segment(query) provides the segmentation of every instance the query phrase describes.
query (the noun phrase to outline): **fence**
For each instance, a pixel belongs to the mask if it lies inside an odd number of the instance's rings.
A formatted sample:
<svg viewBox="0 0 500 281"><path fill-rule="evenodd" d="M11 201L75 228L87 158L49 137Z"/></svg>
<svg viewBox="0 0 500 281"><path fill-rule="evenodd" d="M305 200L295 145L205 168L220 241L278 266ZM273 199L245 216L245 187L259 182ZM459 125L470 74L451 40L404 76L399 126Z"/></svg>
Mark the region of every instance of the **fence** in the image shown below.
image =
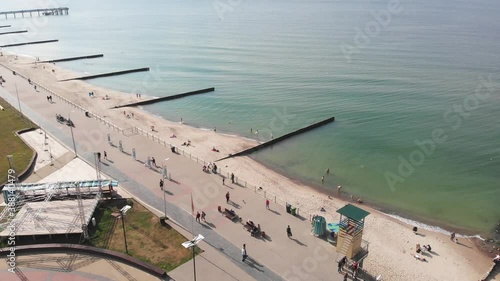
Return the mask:
<svg viewBox="0 0 500 281"><path fill-rule="evenodd" d="M0 64L5 68L11 71L16 75L23 78L39 88L47 92L77 109L83 112L88 112L89 116L94 118L105 125L125 135L125 130L99 116L88 111L84 108L72 102L30 79L8 67L3 64ZM209 162L202 159L173 145L150 132L137 127L132 127L132 130L152 140L165 147L174 148L176 152L194 161L199 164L203 164L205 166L209 164ZM289 202L281 199L276 195L267 191L262 187L258 187L248 182L237 177L235 177L235 183L250 190L266 199L271 199L274 203L282 206L285 208ZM225 176L222 169L218 168L217 172L221 177L230 178L231 173L227 172ZM312 214L305 213L310 221L312 218ZM296 208L297 215L300 216L298 206L291 206Z"/></svg>
<svg viewBox="0 0 500 281"><path fill-rule="evenodd" d="M12 71L15 75L20 77L28 81L33 85L41 89L63 101L74 108L89 114L89 117L97 119L99 121L109 127L113 129L123 133L123 129L122 129L116 125L89 111L79 105L76 104L59 95L58 94L28 78L3 64L1 64L2 66L10 71Z"/></svg>

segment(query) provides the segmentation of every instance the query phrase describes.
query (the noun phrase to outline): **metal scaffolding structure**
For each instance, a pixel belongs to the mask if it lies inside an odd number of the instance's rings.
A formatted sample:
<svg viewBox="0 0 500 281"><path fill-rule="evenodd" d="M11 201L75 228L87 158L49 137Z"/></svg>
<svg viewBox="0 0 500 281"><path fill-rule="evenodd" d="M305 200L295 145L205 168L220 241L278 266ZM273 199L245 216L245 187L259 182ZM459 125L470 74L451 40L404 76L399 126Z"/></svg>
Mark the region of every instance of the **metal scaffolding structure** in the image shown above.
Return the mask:
<svg viewBox="0 0 500 281"><path fill-rule="evenodd" d="M53 234L59 234L82 233L80 241L88 239L88 234L87 227L93 213L104 193L109 193L113 192L113 188L118 185L118 181L102 180L93 180L89 181L65 182L32 184L18 184L3 191L5 200L8 205L0 214L0 233L3 233L7 228L16 230L16 235L27 235L31 230L32 235L48 234L49 236Z"/></svg>

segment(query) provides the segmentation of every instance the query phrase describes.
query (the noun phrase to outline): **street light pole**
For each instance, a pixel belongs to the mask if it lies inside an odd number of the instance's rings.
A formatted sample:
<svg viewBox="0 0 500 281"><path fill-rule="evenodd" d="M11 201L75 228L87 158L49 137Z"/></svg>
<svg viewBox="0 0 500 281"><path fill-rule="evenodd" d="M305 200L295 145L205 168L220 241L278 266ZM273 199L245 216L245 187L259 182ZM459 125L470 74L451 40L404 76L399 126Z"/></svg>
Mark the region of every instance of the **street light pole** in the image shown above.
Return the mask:
<svg viewBox="0 0 500 281"><path fill-rule="evenodd" d="M199 234L192 239L194 240L184 242L184 243L181 244L186 248L190 248L192 249L193 261L193 265L194 281L196 281L196 274L195 255L195 248L199 242L200 242L205 238L200 234Z"/></svg>
<svg viewBox="0 0 500 281"><path fill-rule="evenodd" d="M166 203L165 187L165 184L164 184L162 192L163 190L164 207L164 215L165 219L167 218ZM168 159L170 158L165 158L163 162L163 172L162 170L163 176L163 180L167 177L166 172L166 161L170 160Z"/></svg>
<svg viewBox="0 0 500 281"><path fill-rule="evenodd" d="M75 154L75 158L78 157L76 147L73 131L73 126L70 125L71 136L72 138L73 146ZM71 112L69 112L69 116L68 119L70 120L71 120L70 117L71 116Z"/></svg>
<svg viewBox="0 0 500 281"><path fill-rule="evenodd" d="M19 112L20 112L22 118L24 118L24 116L22 112L21 105L18 92L17 85L18 84L15 84L17 99L19 108Z"/></svg>
<svg viewBox="0 0 500 281"><path fill-rule="evenodd" d="M121 217L123 230L124 238L126 252L128 255L128 249L126 237L126 234L124 222L124 214L122 214Z"/></svg>
<svg viewBox="0 0 500 281"><path fill-rule="evenodd" d="M7 159L9 163L9 169L14 171L15 179L16 183L18 180L17 171L15 170L13 162L13 155L7 155Z"/></svg>
<svg viewBox="0 0 500 281"><path fill-rule="evenodd" d="M132 208L131 206L127 205L120 210L122 222L123 231L124 235L125 248L127 255L128 253L128 249L126 237L126 234L124 220L125 213Z"/></svg>

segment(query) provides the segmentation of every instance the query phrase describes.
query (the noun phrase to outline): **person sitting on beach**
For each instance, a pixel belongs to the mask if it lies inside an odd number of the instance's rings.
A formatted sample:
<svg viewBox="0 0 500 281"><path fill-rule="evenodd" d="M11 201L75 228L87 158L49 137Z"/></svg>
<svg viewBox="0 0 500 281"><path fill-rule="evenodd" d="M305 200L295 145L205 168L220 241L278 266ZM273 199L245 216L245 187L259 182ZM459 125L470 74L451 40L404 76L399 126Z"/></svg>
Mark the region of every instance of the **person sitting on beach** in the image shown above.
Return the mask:
<svg viewBox="0 0 500 281"><path fill-rule="evenodd" d="M427 260L423 257L419 256L421 255L415 254L414 257L418 260L425 262L427 262Z"/></svg>
<svg viewBox="0 0 500 281"><path fill-rule="evenodd" d="M417 244L416 247L416 253L421 253L422 250L420 244Z"/></svg>
<svg viewBox="0 0 500 281"><path fill-rule="evenodd" d="M169 138L177 138L176 134L174 134Z"/></svg>
<svg viewBox="0 0 500 281"><path fill-rule="evenodd" d="M500 264L500 255L497 255L493 260L494 263L496 264Z"/></svg>
<svg viewBox="0 0 500 281"><path fill-rule="evenodd" d="M322 212L326 212L325 208L323 207L319 210Z"/></svg>
<svg viewBox="0 0 500 281"><path fill-rule="evenodd" d="M431 250L431 246L429 245L424 245L423 248L428 252L432 251Z"/></svg>
<svg viewBox="0 0 500 281"><path fill-rule="evenodd" d="M360 196L357 200L358 203L363 203L363 201L361 197Z"/></svg>
<svg viewBox="0 0 500 281"><path fill-rule="evenodd" d="M207 171L207 167L205 164L203 167L203 172L206 172Z"/></svg>
<svg viewBox="0 0 500 281"><path fill-rule="evenodd" d="M187 146L187 143L185 142L181 145L183 146Z"/></svg>

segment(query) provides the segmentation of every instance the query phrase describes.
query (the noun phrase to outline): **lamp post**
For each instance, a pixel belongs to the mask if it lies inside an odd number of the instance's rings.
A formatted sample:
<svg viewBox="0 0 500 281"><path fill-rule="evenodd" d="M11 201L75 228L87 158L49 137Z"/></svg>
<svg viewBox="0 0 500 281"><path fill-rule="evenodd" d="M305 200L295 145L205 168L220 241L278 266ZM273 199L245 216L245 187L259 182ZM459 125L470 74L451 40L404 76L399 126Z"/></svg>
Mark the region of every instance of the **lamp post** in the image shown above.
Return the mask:
<svg viewBox="0 0 500 281"><path fill-rule="evenodd" d="M8 154L7 159L9 163L9 169L14 171L15 179L16 183L18 181L17 172L14 168L13 159L13 155L9 155ZM9 174L10 176L10 173Z"/></svg>
<svg viewBox="0 0 500 281"><path fill-rule="evenodd" d="M165 219L167 218L166 205L165 184L163 187L163 192L164 206L164 215ZM170 160L168 159L170 158L165 158L163 162L163 178L164 180L167 176L166 171L166 161Z"/></svg>
<svg viewBox="0 0 500 281"><path fill-rule="evenodd" d="M182 247L183 246L186 248L190 248L192 249L193 261L193 265L194 281L196 281L196 274L195 255L195 246L205 238L200 234L199 234L192 239L192 240L182 243Z"/></svg>
<svg viewBox="0 0 500 281"><path fill-rule="evenodd" d="M12 161L13 155L7 155L7 159L9 163L9 168L12 169L13 169L13 165Z"/></svg>
<svg viewBox="0 0 500 281"><path fill-rule="evenodd" d="M127 245L126 234L124 221L124 217L127 211L131 209L132 207L128 205L126 205L120 210L122 223L123 230L124 236L125 248L127 255L128 253L128 247Z"/></svg>
<svg viewBox="0 0 500 281"><path fill-rule="evenodd" d="M18 92L17 85L16 83L15 85L17 98L19 110L20 113L22 118L24 119L24 116L22 112L21 105Z"/></svg>
<svg viewBox="0 0 500 281"><path fill-rule="evenodd" d="M73 132L73 126L71 125L72 121L70 124L70 128L72 140L74 150L75 154L75 158L78 157L77 154L76 146ZM70 120L71 114L74 111L70 111L72 112L69 112L68 116L68 120Z"/></svg>

